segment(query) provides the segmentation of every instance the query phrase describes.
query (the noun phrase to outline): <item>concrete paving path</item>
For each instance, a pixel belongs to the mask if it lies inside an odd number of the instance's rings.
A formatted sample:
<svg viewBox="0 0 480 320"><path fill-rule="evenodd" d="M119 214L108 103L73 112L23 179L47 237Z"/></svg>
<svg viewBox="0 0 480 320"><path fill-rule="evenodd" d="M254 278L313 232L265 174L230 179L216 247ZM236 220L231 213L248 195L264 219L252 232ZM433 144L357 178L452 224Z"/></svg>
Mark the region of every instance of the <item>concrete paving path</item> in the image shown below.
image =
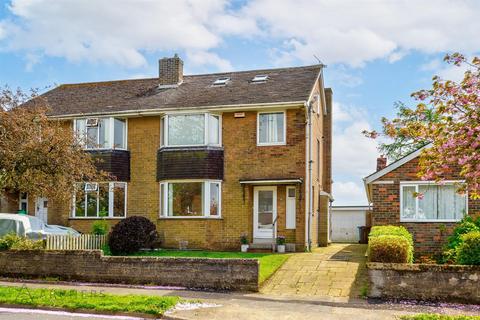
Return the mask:
<svg viewBox="0 0 480 320"><path fill-rule="evenodd" d="M366 290L367 280L365 250L366 252L366 245L358 244L332 244L328 247L316 248L310 253L297 253L292 255L287 261L267 282L260 291L266 295L298 297L312 297L317 298L323 301L346 302L359 298L362 293L362 290Z"/></svg>

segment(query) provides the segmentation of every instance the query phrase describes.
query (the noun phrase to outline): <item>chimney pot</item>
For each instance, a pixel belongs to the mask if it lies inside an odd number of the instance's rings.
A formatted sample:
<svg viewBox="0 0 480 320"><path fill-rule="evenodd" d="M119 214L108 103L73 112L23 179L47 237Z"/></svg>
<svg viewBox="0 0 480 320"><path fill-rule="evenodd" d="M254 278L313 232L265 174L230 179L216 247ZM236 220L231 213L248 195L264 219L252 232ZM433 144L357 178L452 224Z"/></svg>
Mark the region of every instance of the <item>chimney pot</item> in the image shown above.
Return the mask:
<svg viewBox="0 0 480 320"><path fill-rule="evenodd" d="M376 170L379 171L383 169L387 166L387 158L383 155L381 155L381 156L377 158L377 166Z"/></svg>
<svg viewBox="0 0 480 320"><path fill-rule="evenodd" d="M159 86L170 86L179 85L183 80L183 62L181 58L179 58L178 54L175 54L174 57L165 57L159 60Z"/></svg>

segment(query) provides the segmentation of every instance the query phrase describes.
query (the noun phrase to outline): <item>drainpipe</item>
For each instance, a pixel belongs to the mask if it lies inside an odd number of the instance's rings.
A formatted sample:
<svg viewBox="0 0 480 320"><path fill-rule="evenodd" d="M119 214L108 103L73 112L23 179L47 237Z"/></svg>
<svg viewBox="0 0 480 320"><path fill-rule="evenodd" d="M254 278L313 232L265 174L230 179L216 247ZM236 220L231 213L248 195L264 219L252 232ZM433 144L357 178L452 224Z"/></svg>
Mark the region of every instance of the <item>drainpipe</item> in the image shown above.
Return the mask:
<svg viewBox="0 0 480 320"><path fill-rule="evenodd" d="M312 180L312 138L311 140L312 124L311 119L312 107L310 102L305 102L305 105L307 116L306 145L307 151L307 177L306 186L308 191L308 195L306 201L307 206L306 211L307 213L306 239L305 238L307 250L310 251L311 249L311 224L312 218L313 198L312 191L313 187Z"/></svg>

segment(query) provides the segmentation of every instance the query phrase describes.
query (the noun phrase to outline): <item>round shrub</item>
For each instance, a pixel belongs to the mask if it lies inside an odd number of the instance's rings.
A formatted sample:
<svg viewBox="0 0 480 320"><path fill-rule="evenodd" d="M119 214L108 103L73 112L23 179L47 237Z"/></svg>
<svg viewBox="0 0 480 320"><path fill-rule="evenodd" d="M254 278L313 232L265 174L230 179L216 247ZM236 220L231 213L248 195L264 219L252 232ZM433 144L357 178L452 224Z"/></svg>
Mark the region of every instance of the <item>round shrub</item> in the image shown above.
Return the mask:
<svg viewBox="0 0 480 320"><path fill-rule="evenodd" d="M456 263L463 265L480 265L480 231L474 231L466 234L462 236L462 242L456 250Z"/></svg>
<svg viewBox="0 0 480 320"><path fill-rule="evenodd" d="M412 235L405 227L401 226L385 225L387 226L373 226L369 234L369 245L373 238L387 236L396 236L401 237L408 241L408 250L407 248L408 256L408 260L407 258L408 263L412 263L414 256L414 244ZM370 249L370 244L369 247Z"/></svg>
<svg viewBox="0 0 480 320"><path fill-rule="evenodd" d="M108 243L112 254L128 254L136 252L141 249L151 247L157 238L156 226L151 221L144 217L138 216L131 216L121 221L113 227L109 235Z"/></svg>
<svg viewBox="0 0 480 320"><path fill-rule="evenodd" d="M410 250L410 245L408 240L401 236L391 235L380 235L382 236L371 237L369 240L369 262L394 263L411 263Z"/></svg>

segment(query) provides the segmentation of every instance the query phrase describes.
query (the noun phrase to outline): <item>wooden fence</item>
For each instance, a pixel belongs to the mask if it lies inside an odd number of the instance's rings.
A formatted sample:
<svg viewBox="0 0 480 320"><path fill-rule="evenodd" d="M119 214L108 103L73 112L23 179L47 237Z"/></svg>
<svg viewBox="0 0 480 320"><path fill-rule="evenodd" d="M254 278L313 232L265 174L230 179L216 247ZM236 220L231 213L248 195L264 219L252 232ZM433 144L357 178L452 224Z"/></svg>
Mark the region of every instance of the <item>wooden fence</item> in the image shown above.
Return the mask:
<svg viewBox="0 0 480 320"><path fill-rule="evenodd" d="M101 235L83 234L78 236L62 235L48 235L46 239L46 250L84 250L101 249L103 245L107 244L107 235Z"/></svg>

